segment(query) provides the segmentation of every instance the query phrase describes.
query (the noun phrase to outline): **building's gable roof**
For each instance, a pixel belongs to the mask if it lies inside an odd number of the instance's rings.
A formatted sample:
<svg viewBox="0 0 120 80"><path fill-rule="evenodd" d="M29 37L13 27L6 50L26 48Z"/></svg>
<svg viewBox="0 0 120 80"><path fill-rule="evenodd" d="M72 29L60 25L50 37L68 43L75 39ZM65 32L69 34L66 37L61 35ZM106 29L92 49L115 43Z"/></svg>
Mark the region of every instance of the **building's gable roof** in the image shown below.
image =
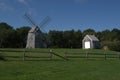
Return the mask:
<svg viewBox="0 0 120 80"><path fill-rule="evenodd" d="M95 41L99 41L99 39L93 35L86 35L86 38L87 36L90 40Z"/></svg>

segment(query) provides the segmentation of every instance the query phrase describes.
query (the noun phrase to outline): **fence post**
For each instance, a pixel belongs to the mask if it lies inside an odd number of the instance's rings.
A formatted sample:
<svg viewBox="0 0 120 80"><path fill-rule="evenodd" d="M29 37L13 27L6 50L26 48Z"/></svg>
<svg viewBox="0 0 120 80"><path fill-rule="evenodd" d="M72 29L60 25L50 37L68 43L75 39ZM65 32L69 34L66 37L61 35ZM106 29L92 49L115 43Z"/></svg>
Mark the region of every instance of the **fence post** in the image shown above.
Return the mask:
<svg viewBox="0 0 120 80"><path fill-rule="evenodd" d="M105 51L104 49L104 57L106 61L107 55Z"/></svg>
<svg viewBox="0 0 120 80"><path fill-rule="evenodd" d="M50 60L52 60L52 58L53 54L52 56L53 50L50 49Z"/></svg>
<svg viewBox="0 0 120 80"><path fill-rule="evenodd" d="M120 53L118 56L118 57L120 61Z"/></svg>
<svg viewBox="0 0 120 80"><path fill-rule="evenodd" d="M23 61L25 61L25 54L26 50L24 48L23 57Z"/></svg>
<svg viewBox="0 0 120 80"><path fill-rule="evenodd" d="M67 57L67 53L66 51L64 56L65 56L66 59Z"/></svg>
<svg viewBox="0 0 120 80"><path fill-rule="evenodd" d="M86 52L86 58L88 58L88 52Z"/></svg>
<svg viewBox="0 0 120 80"><path fill-rule="evenodd" d="M107 57L105 53L105 61Z"/></svg>

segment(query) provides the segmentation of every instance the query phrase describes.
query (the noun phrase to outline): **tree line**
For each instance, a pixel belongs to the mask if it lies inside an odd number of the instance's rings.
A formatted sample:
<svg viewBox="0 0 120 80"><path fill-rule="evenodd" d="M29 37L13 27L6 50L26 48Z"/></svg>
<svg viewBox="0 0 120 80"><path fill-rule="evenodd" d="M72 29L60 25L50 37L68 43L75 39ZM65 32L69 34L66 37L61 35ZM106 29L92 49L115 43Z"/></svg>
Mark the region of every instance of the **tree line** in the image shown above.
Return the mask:
<svg viewBox="0 0 120 80"><path fill-rule="evenodd" d="M63 31L51 30L47 33L44 33L45 38L46 40L47 45L48 43L48 48L82 48L82 39L83 39L85 35L90 34L90 35L94 35L100 40L101 44L101 48L104 48L102 47L106 46L111 50L120 51L120 29L117 29L115 28L111 30L105 30L97 32L95 30L91 29L87 29L83 31L79 30L75 31L76 30L69 30ZM26 43L28 32L29 31L31 27L27 26L25 26L18 28L15 29L11 26L4 22L1 22L0 25L0 48L24 48L26 45Z"/></svg>

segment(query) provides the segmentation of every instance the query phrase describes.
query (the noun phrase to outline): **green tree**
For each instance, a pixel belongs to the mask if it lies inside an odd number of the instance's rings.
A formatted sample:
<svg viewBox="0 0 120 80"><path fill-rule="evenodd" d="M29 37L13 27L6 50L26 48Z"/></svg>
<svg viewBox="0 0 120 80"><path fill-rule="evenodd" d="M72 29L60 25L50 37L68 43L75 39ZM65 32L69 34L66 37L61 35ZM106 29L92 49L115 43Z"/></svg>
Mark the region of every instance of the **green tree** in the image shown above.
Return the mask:
<svg viewBox="0 0 120 80"><path fill-rule="evenodd" d="M62 33L64 32L60 31L58 31L52 30L54 31L49 31L49 35L47 36L49 36L50 44L51 47L60 48L62 47Z"/></svg>
<svg viewBox="0 0 120 80"><path fill-rule="evenodd" d="M111 31L109 30L105 30L101 32L100 39L102 41L111 41Z"/></svg>
<svg viewBox="0 0 120 80"><path fill-rule="evenodd" d="M6 23L5 22L1 22L0 25L0 47L2 48L15 47L14 45L15 43L14 44L15 36L14 38L15 32L16 31L12 28L14 27L12 27Z"/></svg>
<svg viewBox="0 0 120 80"><path fill-rule="evenodd" d="M82 42L82 32L80 30L76 31L72 30L67 30L69 31L51 31L47 34L49 34L49 38L51 39L49 39L51 44L50 43L51 47L65 48L81 48Z"/></svg>
<svg viewBox="0 0 120 80"><path fill-rule="evenodd" d="M111 31L111 40L114 41L120 41L120 36L119 33L120 35L120 30L119 30L115 28Z"/></svg>
<svg viewBox="0 0 120 80"><path fill-rule="evenodd" d="M75 45L74 43L75 47L76 48L82 48L82 38L83 40L82 36L82 32L79 30L74 33L75 38L74 41Z"/></svg>
<svg viewBox="0 0 120 80"><path fill-rule="evenodd" d="M62 45L66 48L81 48L82 44L82 33L79 29L78 31L71 30L67 31L64 31L63 34L63 44L65 45Z"/></svg>
<svg viewBox="0 0 120 80"><path fill-rule="evenodd" d="M66 48L72 48L74 43L73 41L74 37L74 30L70 30L68 31L64 31L63 34L63 46Z"/></svg>
<svg viewBox="0 0 120 80"><path fill-rule="evenodd" d="M26 45L27 38L28 32L30 29L30 27L26 26L22 26L24 27L17 28L16 31L16 35L17 45L15 46L22 48L24 48Z"/></svg>
<svg viewBox="0 0 120 80"><path fill-rule="evenodd" d="M96 35L96 34L95 30L91 29L87 29L83 31L83 37L86 35Z"/></svg>

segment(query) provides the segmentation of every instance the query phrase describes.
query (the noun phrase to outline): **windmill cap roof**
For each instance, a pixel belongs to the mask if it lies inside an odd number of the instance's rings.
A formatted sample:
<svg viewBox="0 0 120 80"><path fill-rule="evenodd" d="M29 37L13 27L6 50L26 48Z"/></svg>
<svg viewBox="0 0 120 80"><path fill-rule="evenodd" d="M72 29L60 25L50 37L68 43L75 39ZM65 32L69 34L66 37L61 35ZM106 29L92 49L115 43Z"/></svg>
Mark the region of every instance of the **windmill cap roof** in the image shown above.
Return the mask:
<svg viewBox="0 0 120 80"><path fill-rule="evenodd" d="M37 31L35 30L39 27L36 26L34 26L30 29L29 33L30 31L31 33Z"/></svg>

